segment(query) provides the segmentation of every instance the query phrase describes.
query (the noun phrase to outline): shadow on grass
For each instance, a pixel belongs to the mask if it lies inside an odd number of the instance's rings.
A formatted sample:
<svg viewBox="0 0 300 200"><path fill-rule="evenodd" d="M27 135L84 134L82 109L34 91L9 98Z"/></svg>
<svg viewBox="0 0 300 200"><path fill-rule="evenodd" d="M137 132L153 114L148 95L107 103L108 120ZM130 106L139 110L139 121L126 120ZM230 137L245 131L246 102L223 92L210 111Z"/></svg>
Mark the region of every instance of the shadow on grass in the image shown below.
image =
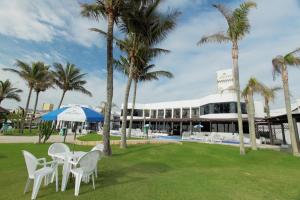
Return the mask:
<svg viewBox="0 0 300 200"><path fill-rule="evenodd" d="M108 187L112 187L118 185L122 185L130 183L137 182L144 180L151 176L156 175L163 173L165 173L171 170L171 167L167 165L157 162L141 162L143 163L138 163L134 165L127 167L104 171L99 171L99 175L100 175L96 181L96 190L99 189ZM92 188L92 183L89 183L84 189L80 191L80 195L86 194L94 192ZM68 188L69 189L72 187L74 190L74 181L72 181Z"/></svg>
<svg viewBox="0 0 300 200"><path fill-rule="evenodd" d="M142 152L147 150L150 149L156 148L156 146L150 145L146 144L148 145L140 144L142 145L137 145L128 147L126 150L127 151L117 153L113 153L113 157L123 156L138 152Z"/></svg>
<svg viewBox="0 0 300 200"><path fill-rule="evenodd" d="M0 159L4 159L9 158L5 155L1 155L0 153Z"/></svg>

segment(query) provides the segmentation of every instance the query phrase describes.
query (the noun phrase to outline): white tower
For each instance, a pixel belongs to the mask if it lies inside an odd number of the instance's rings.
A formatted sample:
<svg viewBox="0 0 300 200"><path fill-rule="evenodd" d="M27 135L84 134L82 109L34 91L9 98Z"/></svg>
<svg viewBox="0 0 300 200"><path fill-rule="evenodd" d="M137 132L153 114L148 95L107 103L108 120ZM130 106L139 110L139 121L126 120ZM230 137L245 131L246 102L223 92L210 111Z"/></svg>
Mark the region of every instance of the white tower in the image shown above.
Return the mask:
<svg viewBox="0 0 300 200"><path fill-rule="evenodd" d="M220 70L216 72L217 74L217 89L218 93L224 92L227 89L232 89L234 85L233 77L232 73L232 69L227 69L225 70ZM232 90L231 92L233 92Z"/></svg>

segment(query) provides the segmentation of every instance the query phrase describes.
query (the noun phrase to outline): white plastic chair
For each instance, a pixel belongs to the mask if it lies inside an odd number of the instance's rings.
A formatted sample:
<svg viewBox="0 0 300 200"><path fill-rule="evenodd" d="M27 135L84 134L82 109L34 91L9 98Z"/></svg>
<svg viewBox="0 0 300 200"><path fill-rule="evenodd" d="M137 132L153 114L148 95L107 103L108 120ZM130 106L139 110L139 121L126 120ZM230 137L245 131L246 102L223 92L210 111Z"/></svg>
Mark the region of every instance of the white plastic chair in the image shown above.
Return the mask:
<svg viewBox="0 0 300 200"><path fill-rule="evenodd" d="M48 185L53 174L55 174L56 180L56 191L58 191L58 177L57 162L55 161L46 162L46 158L40 158L38 159L33 155L30 152L22 150L23 153L28 173L28 178L25 186L24 193L28 192L29 186L31 181L34 181L31 199L36 199L43 177L46 185ZM43 166L42 168L38 169L39 166Z"/></svg>
<svg viewBox="0 0 300 200"><path fill-rule="evenodd" d="M91 151L98 150L101 152L99 157L98 161L102 159L102 157L104 149L104 145L102 144L98 144L92 148ZM95 177L98 178L98 169L96 165L95 172Z"/></svg>
<svg viewBox="0 0 300 200"><path fill-rule="evenodd" d="M75 196L78 196L80 188L81 181L84 180L85 182L89 182L90 176L92 177L93 189L95 189L94 174L95 168L97 167L97 163L99 159L100 155L101 152L98 150L93 150L95 151L91 151L82 156L77 162L72 161L68 161L75 167L69 171L75 176Z"/></svg>
<svg viewBox="0 0 300 200"><path fill-rule="evenodd" d="M52 157L53 160L58 161L56 162L60 165L63 165L64 164L64 160L56 158L57 157L54 157L55 154L60 153L66 153L70 152L70 149L66 144L62 143L54 143L49 147L48 151L48 155Z"/></svg>

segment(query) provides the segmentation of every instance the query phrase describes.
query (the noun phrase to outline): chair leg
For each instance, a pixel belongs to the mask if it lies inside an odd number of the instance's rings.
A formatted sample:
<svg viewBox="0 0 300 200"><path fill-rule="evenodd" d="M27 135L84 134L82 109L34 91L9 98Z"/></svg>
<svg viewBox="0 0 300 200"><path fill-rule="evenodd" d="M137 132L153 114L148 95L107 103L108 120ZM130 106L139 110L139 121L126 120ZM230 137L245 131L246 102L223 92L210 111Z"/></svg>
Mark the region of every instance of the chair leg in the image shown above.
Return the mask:
<svg viewBox="0 0 300 200"><path fill-rule="evenodd" d="M75 196L78 196L79 194L80 187L82 176L82 174L76 174L75 185Z"/></svg>
<svg viewBox="0 0 300 200"><path fill-rule="evenodd" d="M92 174L92 180L93 188L95 191L95 185L94 174Z"/></svg>
<svg viewBox="0 0 300 200"><path fill-rule="evenodd" d="M28 178L26 182L26 184L24 190L24 195L27 191L28 192L31 180L31 179Z"/></svg>
<svg viewBox="0 0 300 200"><path fill-rule="evenodd" d="M38 193L42 180L43 177L39 176L37 176L36 178L35 176L33 189L32 194L31 200L32 199L36 199Z"/></svg>
<svg viewBox="0 0 300 200"><path fill-rule="evenodd" d="M56 192L58 192L58 185L59 187L58 180L58 169L56 166L55 172L56 186Z"/></svg>

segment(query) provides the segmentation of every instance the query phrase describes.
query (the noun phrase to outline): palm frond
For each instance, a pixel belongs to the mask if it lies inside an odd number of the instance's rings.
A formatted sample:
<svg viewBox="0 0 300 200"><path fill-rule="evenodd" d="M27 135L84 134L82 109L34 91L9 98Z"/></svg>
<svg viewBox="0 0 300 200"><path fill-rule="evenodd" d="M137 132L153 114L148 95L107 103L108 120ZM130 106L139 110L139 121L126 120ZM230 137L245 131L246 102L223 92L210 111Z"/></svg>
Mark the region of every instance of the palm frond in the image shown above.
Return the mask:
<svg viewBox="0 0 300 200"><path fill-rule="evenodd" d="M219 32L221 33L217 33L212 35L207 36L203 36L200 40L200 41L197 42L197 45L201 45L205 43L216 42L221 43L225 42L229 42L230 40L230 38L223 33Z"/></svg>
<svg viewBox="0 0 300 200"><path fill-rule="evenodd" d="M284 57L282 56L278 56L272 60L273 70L273 76L274 80L277 74L281 74L283 65L284 65Z"/></svg>

